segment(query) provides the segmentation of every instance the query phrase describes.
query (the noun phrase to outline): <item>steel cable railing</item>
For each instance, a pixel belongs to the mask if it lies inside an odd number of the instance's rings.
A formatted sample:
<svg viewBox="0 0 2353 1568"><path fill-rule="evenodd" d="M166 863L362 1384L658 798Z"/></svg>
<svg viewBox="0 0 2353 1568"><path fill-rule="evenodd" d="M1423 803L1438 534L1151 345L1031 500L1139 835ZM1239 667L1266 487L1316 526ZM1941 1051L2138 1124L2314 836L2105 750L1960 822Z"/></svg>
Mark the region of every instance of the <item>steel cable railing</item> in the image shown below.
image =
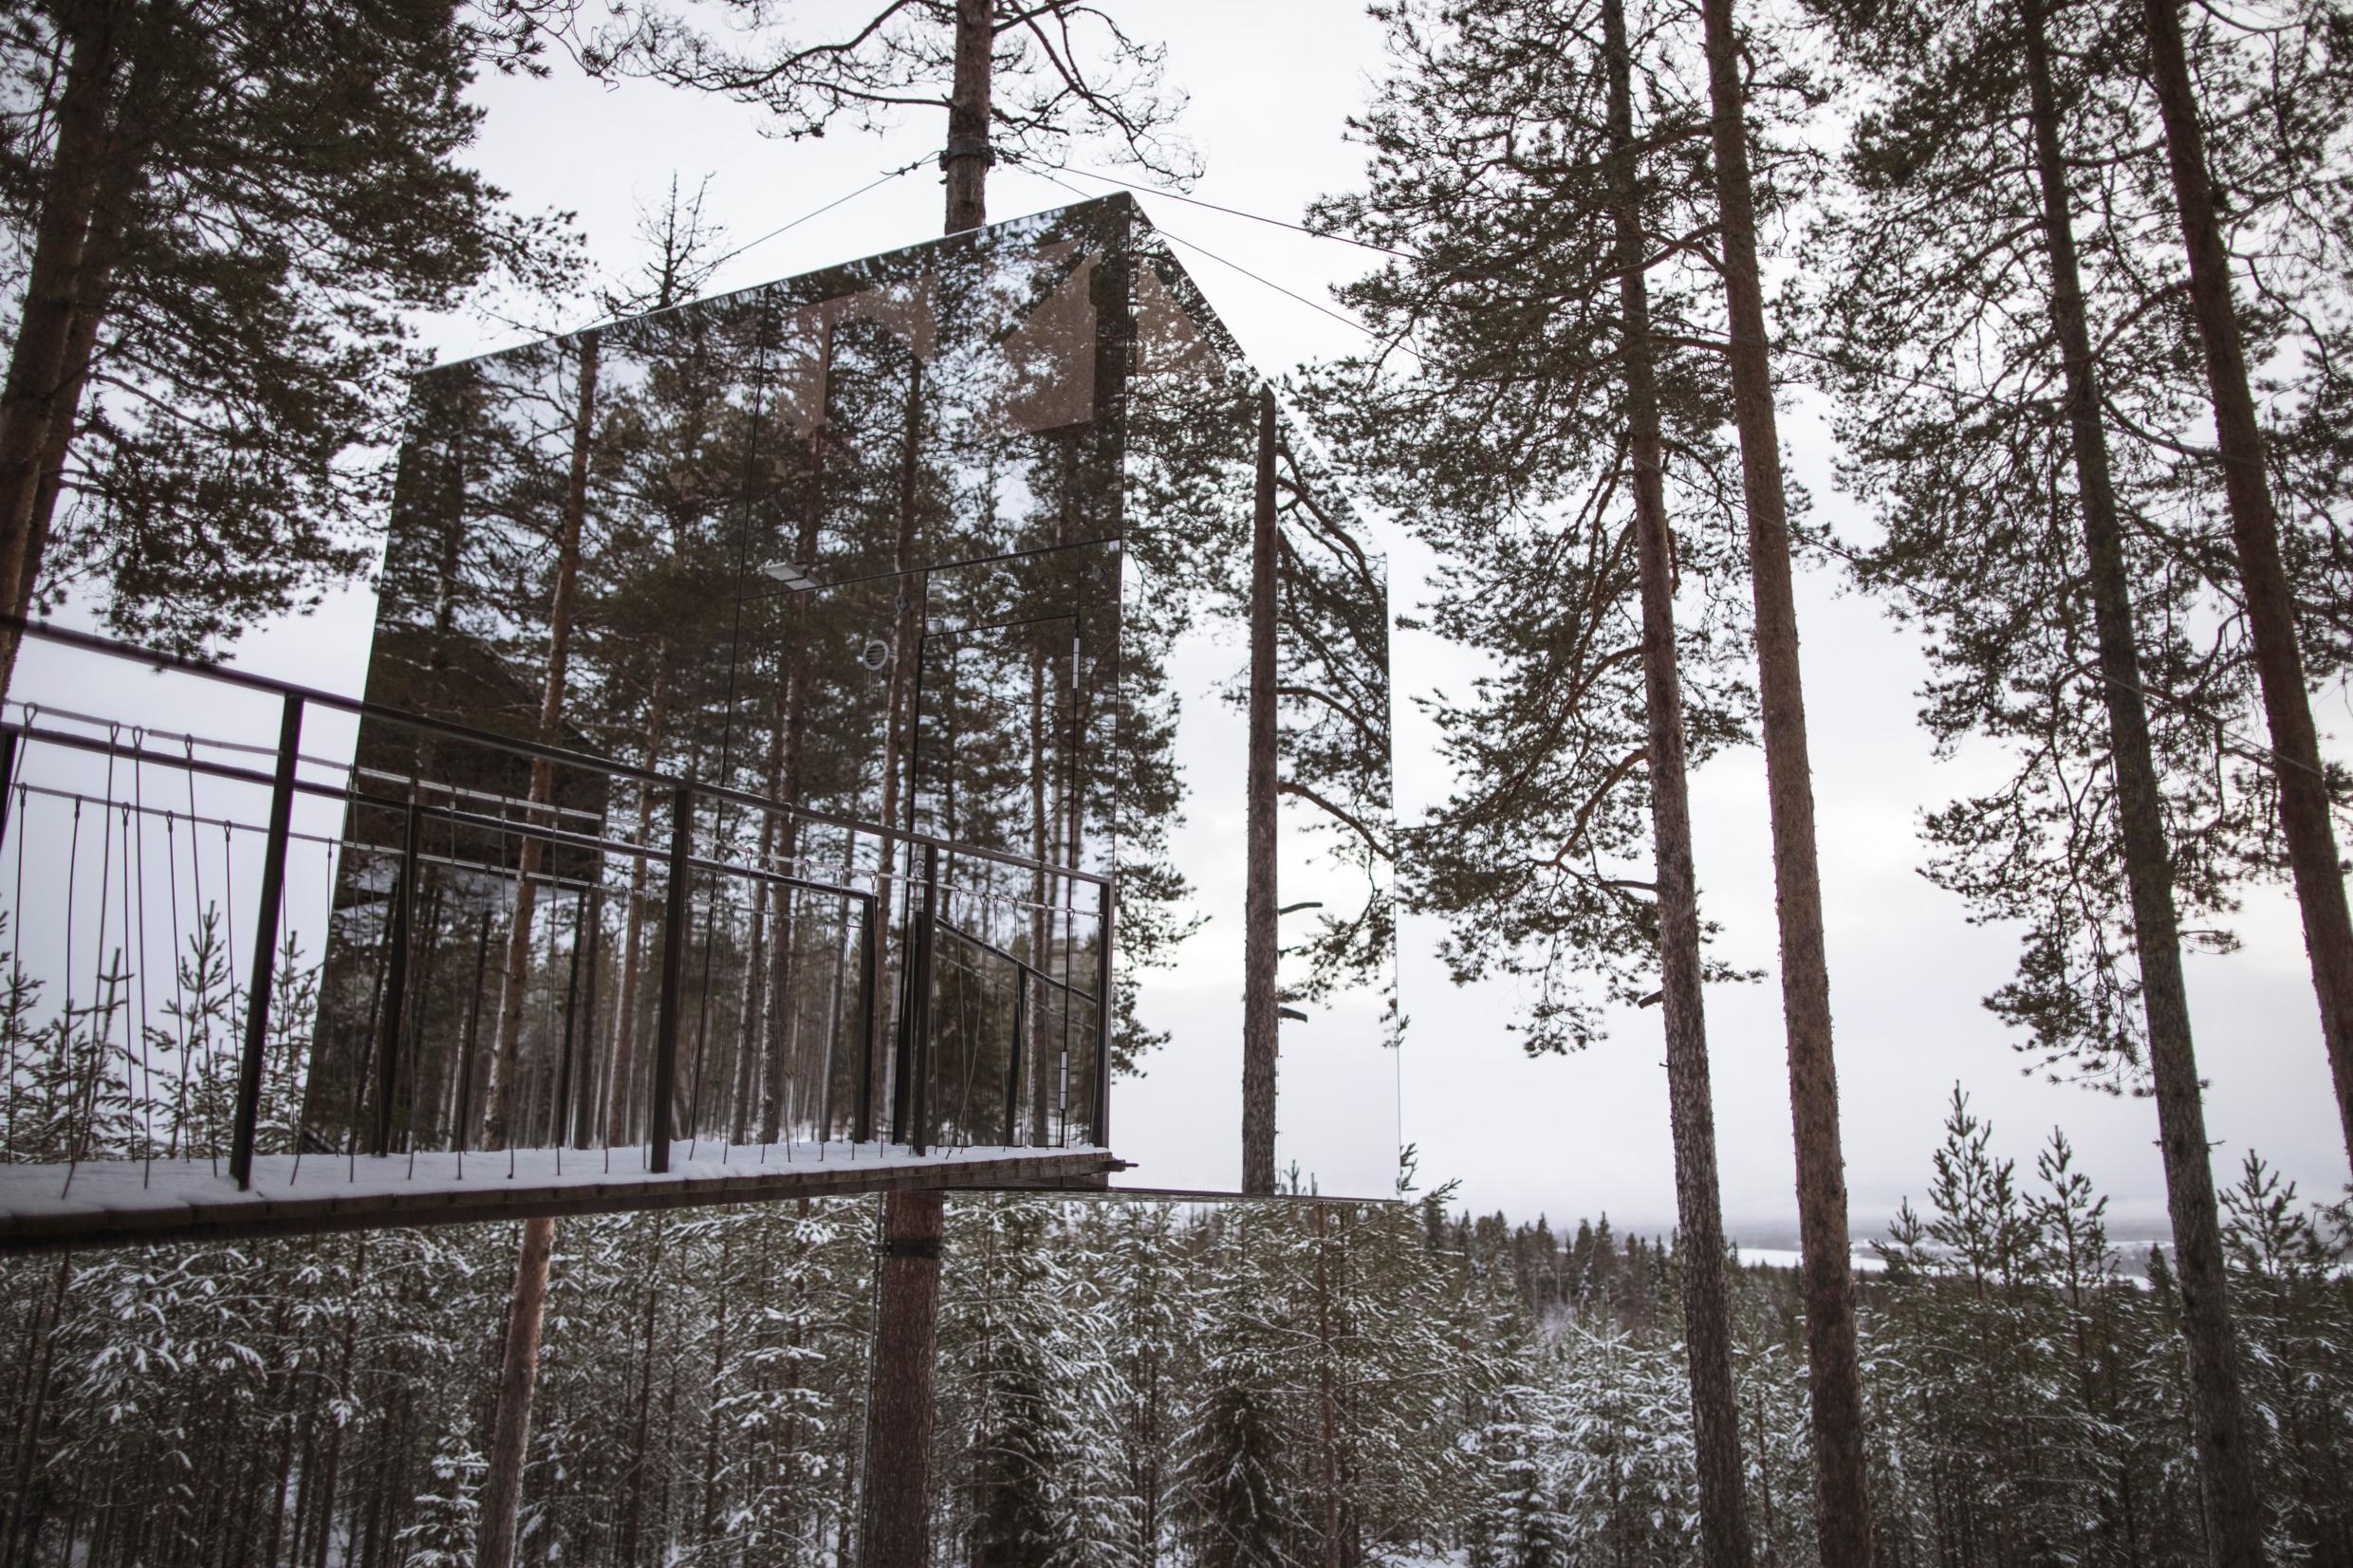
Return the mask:
<svg viewBox="0 0 2353 1568"><path fill-rule="evenodd" d="M79 655L145 666L164 679L274 699L274 742L198 734L218 700L186 693L168 729L28 702L0 730L0 862L12 875L0 942L0 1151L10 1162L85 1166L221 1168L237 1184L319 1181L331 1159L349 1183L446 1177L550 1172L588 1156L601 1173L668 1173L676 1159L757 1162L982 1148L1101 1148L1106 1139L1111 886L1108 876L822 810L38 624L24 634ZM349 763L303 745L306 718L324 710L359 720L364 744ZM763 858L743 840L762 812L793 821L792 854ZM650 792L643 837L607 825L614 785ZM1048 919L1061 932L1044 954L998 928ZM1046 1137L1029 1110L1031 1079L1056 1085ZM968 968L986 968L1000 1001L975 1011ZM1003 1092L973 1092L984 1056ZM1027 1065L1051 1038L1051 1075ZM525 768L553 780L526 790Z"/></svg>

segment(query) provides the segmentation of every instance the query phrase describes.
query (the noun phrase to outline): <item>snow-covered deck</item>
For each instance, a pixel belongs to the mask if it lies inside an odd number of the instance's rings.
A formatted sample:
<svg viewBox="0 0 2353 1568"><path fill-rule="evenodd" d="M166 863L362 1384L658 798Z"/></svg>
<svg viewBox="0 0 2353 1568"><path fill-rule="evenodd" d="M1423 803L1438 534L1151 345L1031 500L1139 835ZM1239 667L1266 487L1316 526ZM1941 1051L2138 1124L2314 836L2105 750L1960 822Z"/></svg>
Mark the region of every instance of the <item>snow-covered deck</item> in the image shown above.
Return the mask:
<svg viewBox="0 0 2353 1568"><path fill-rule="evenodd" d="M666 1173L648 1171L646 1148L405 1153L383 1157L317 1154L259 1156L247 1191L210 1161L85 1161L76 1165L0 1165L0 1251L213 1237L290 1233L726 1204L917 1188L1097 1188L1121 1163L1106 1150L963 1147L917 1154L904 1145L810 1142L731 1147L677 1140Z"/></svg>

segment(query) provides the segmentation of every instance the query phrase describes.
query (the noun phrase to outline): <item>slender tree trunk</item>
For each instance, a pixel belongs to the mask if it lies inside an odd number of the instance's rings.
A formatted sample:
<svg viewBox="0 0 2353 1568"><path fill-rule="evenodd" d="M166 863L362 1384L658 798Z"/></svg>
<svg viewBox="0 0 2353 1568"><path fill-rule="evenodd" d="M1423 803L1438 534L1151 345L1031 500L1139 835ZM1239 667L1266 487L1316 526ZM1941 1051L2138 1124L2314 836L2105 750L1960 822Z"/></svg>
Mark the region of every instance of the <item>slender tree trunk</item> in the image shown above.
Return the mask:
<svg viewBox="0 0 2353 1568"><path fill-rule="evenodd" d="M289 1412L281 1430L275 1485L272 1500L267 1543L262 1560L267 1568L278 1568L284 1530L287 1491L293 1476L295 1423Z"/></svg>
<svg viewBox="0 0 2353 1568"><path fill-rule="evenodd" d="M860 1561L863 1568L925 1568L930 1561L929 1473L935 1410L933 1393L943 1220L942 1193L933 1190L888 1193L884 1207L883 1255L879 1264L876 1352L870 1385L866 1476Z"/></svg>
<svg viewBox="0 0 2353 1568"><path fill-rule="evenodd" d="M1047 661L1044 648L1033 642L1029 655L1028 761L1029 854L1036 865L1030 879L1031 892L1029 961L1042 972L1051 972L1048 961L1052 932L1049 903L1053 891L1044 871L1049 856L1049 832L1058 839L1049 820L1048 790L1049 769L1046 718L1048 698ZM1035 986L1025 1018L1028 1038L1018 1043L1028 1056L1028 1141L1031 1147L1044 1147L1049 1138L1049 1103L1053 1080L1047 1054L1050 1037L1047 1024L1048 990ZM1032 982L1022 976L1016 983L1028 987Z"/></svg>
<svg viewBox="0 0 2353 1568"><path fill-rule="evenodd" d="M916 569L918 529L920 435L923 388L922 360L911 358L901 443L898 526L893 551L897 572L892 660L886 689L886 721L880 784L881 824L897 830L901 802L901 767L908 749L907 740L921 717L909 710L922 652L926 585L924 574ZM872 1075L879 1101L884 1085L890 1082L894 1100L901 1087L889 1079L890 1033L879 1018L873 1040L878 1059ZM889 932L894 902L894 884L887 874L880 881L877 910L878 932ZM893 844L887 839L881 848L886 874L900 859ZM877 985L874 999L879 1014L887 1014L884 987ZM911 802L916 784L909 778L903 786ZM910 875L916 862L910 851L904 862Z"/></svg>
<svg viewBox="0 0 2353 1568"><path fill-rule="evenodd" d="M561 743L581 543L585 515L587 481L600 361L600 337L590 332L580 337L577 393L566 494L559 527L556 575L550 600L547 666L535 738L545 747ZM528 999L537 873L544 855L546 840L528 833L522 836L497 1035L484 1133L487 1149L506 1148L515 1107L521 1030ZM534 823L546 817L554 794L553 766L543 760L533 761L529 791L529 818Z"/></svg>
<svg viewBox="0 0 2353 1568"><path fill-rule="evenodd" d="M946 233L953 234L982 226L986 222L984 199L986 173L993 158L990 146L991 77L994 27L992 0L955 0L955 45L947 146L941 160L946 176Z"/></svg>
<svg viewBox="0 0 2353 1568"><path fill-rule="evenodd" d="M1318 1203L1314 1207L1316 1247L1314 1282L1318 1359L1319 1450L1320 1484L1324 1504L1321 1558L1323 1568L1342 1568L1341 1485L1337 1454L1337 1416L1332 1362L1334 1355L1328 1269L1328 1207ZM1270 403L1262 405L1262 416L1270 410ZM1268 432L1268 425L1262 423L1262 435Z"/></svg>
<svg viewBox="0 0 2353 1568"><path fill-rule="evenodd" d="M479 1568L508 1568L512 1559L554 1225L552 1218L525 1221L504 1354L481 1513ZM556 745L561 738L579 556L586 506L587 470L595 408L600 339L589 333L580 339L579 382L567 489L558 548L557 576L551 600L548 663L537 729L540 745ZM510 1132L522 1021L528 985L534 885L544 841L528 835L522 839L497 1043L493 1056L484 1143L492 1150L505 1147ZM553 766L542 759L533 763L529 797L534 818L553 802Z"/></svg>
<svg viewBox="0 0 2353 1568"><path fill-rule="evenodd" d="M1731 341L1728 356L1742 455L1780 938L1783 999L1795 1149L1819 1552L1825 1568L1870 1568L1874 1555L1845 1187L1815 819L1786 498L1759 268L1734 0L1702 0L1713 112L1713 138Z"/></svg>
<svg viewBox="0 0 2353 1568"><path fill-rule="evenodd" d="M879 1272L861 1546L862 1568L925 1568L929 1550L929 1472L939 1287L942 1194L934 1190L886 1193L882 1205L884 1254ZM983 225L993 12L991 0L957 0L957 50L946 164L949 179L948 233ZM902 710L915 662L921 658L920 585L909 575L915 561L923 364L917 359L910 367L896 564L900 574L881 784L884 825L895 827ZM891 883L882 878L876 917L887 931ZM911 732L920 715L906 711L903 724ZM885 1030L876 1028L876 1048L882 1051Z"/></svg>
<svg viewBox="0 0 2353 1568"><path fill-rule="evenodd" d="M764 1048L767 1060L761 1108L762 1140L770 1144L789 1136L784 1096L797 1065L790 1049L799 1000L792 990L793 949L797 934L790 889L779 888L773 897L775 911L770 923ZM801 789L802 757L806 713L806 655L797 645L788 655L781 723L783 745L772 790L779 800L797 804ZM778 824L777 853L788 862L798 854L800 825L788 816ZM831 1136L830 1128L817 1129L820 1140Z"/></svg>
<svg viewBox="0 0 2353 1568"><path fill-rule="evenodd" d="M1630 52L1622 0L1603 0L1613 190L1637 538L1663 1015L1680 1235L1683 1251L1682 1291L1698 1475L1702 1559L1708 1568L1747 1568L1751 1557L1745 1514L1738 1413L1732 1383L1720 1206L1702 993L1702 968L1673 600L1672 542L1666 513L1633 121Z"/></svg>
<svg viewBox="0 0 2353 1568"><path fill-rule="evenodd" d="M936 1191L894 1191L882 1198L885 1261L881 1266L875 1332L876 1369L870 1403L866 1483L861 1546L863 1568L923 1568L928 1551L929 1457L939 1276L941 1194ZM901 576L891 688L892 721L885 740L882 788L885 825L893 825L898 804L900 733L920 720L907 709L913 663L920 658L920 599L911 576ZM916 483L922 365L911 364L898 563L903 572L913 564L916 534ZM877 913L888 927L889 883L884 880ZM886 1031L876 1029L876 1049L882 1052Z"/></svg>
<svg viewBox="0 0 2353 1568"><path fill-rule="evenodd" d="M109 104L123 58L135 49L141 19L133 6L95 5L67 10L65 74L55 111L56 141L40 192L26 286L5 382L0 382L0 605L20 601L46 447L60 414L77 310L83 301L84 265L108 162L123 155L109 125ZM0 628L0 691L12 671L18 637Z"/></svg>
<svg viewBox="0 0 2353 1568"><path fill-rule="evenodd" d="M727 1368L730 1275L732 1266L732 1230L721 1229L720 1276L717 1284L716 1320L710 1377L710 1394L706 1404L704 1449L701 1481L702 1503L696 1545L706 1551L717 1534L718 1457L722 1421L722 1389Z"/></svg>
<svg viewBox="0 0 2353 1568"><path fill-rule="evenodd" d="M1275 511L1276 411L1271 386L1261 386L1258 398L1256 479L1252 526L1248 729L1246 773L1246 897L1244 929L1242 1190L1247 1194L1269 1195L1275 1191L1277 1058L1279 1029L1277 900L1277 525Z"/></svg>
<svg viewBox="0 0 2353 1568"><path fill-rule="evenodd" d="M2117 792L2117 806L2140 975L2190 1373L2190 1400L2214 1563L2219 1568L2251 1568L2263 1562L2261 1514L2251 1467L2234 1336L2180 951L2159 786L2143 698L2125 556L2111 479L2096 372L2080 280L2042 0L2021 0L2044 231L2051 263L2051 319L2066 361L2066 394Z"/></svg>
<svg viewBox="0 0 2353 1568"><path fill-rule="evenodd" d="M619 993L613 1023L612 1062L607 1074L605 1116L607 1144L618 1146L631 1142L635 1109L638 994L641 960L648 858L632 857ZM666 643L658 645L650 698L643 766L658 769L668 720L668 651ZM649 786L639 789L639 819L635 842L642 847L650 842L656 795Z"/></svg>
<svg viewBox="0 0 2353 1568"><path fill-rule="evenodd" d="M781 908L787 893L762 880L755 882L739 1012L735 1068L729 1122L731 1143L744 1144L750 1130L750 1116L768 1028L763 1015L769 1003L769 923L771 903ZM783 733L781 686L765 775L771 794L780 769ZM774 851L778 816L766 810L761 815L755 864L767 868Z"/></svg>
<svg viewBox="0 0 2353 1568"><path fill-rule="evenodd" d="M72 1255L68 1252L60 1256L49 1299L46 1329L39 1330L36 1362L28 1381L30 1392L28 1406L17 1434L12 1491L4 1525L0 1525L0 1563L11 1568L18 1561L17 1543L30 1511L28 1507L52 1377L53 1360L71 1275Z"/></svg>
<svg viewBox="0 0 2353 1568"><path fill-rule="evenodd" d="M351 1282L347 1290L337 1384L338 1401L348 1406L358 1340L358 1304L363 1288L366 1264L366 1232L362 1231L355 1238ZM313 1568L325 1568L333 1531L333 1508L342 1457L343 1426L337 1422L329 1430L322 1470L318 1530L312 1553Z"/></svg>
<svg viewBox="0 0 2353 1568"><path fill-rule="evenodd" d="M619 1558L621 1568L633 1568L638 1561L649 1452L655 1340L659 1294L659 1274L665 1227L661 1214L653 1216L653 1242L646 1275L646 1292L642 1321L640 1379L637 1404L634 1454L627 1498L624 1504Z"/></svg>
<svg viewBox="0 0 2353 1568"><path fill-rule="evenodd" d="M115 268L137 167L117 163L102 184L95 221L84 250L82 286L42 449L38 484L25 536L24 555L18 569L12 611L19 618L29 618L34 607L56 509L63 492L65 468L95 352L99 328L112 303ZM0 628L0 692L4 692L11 675L16 644L14 633ZM135 72L133 86L138 90L142 77Z"/></svg>
<svg viewBox="0 0 2353 1568"><path fill-rule="evenodd" d="M481 1500L476 1568L510 1568L514 1560L517 1524L555 1223L551 1218L524 1221L510 1310L503 1346L495 1412Z"/></svg>
<svg viewBox="0 0 2353 1568"><path fill-rule="evenodd" d="M795 929L790 891L779 889L770 964L767 1049L769 1063L762 1111L762 1141L772 1143L787 1135L783 1100L789 1069L790 1023L797 1012L797 999L789 993ZM810 680L806 618L800 631L787 638L779 710L780 748L775 756L770 787L777 800L796 807L802 800ZM795 562L809 563L817 554L824 505L824 456L833 355L832 326L822 327L819 371L821 403L809 439L808 495L795 541ZM788 859L797 855L801 836L799 822L787 815L780 824L780 853ZM830 1126L817 1129L820 1140L831 1137ZM818 1085L819 1103L824 1103L825 1085ZM833 1071L829 1052L825 1058L825 1072Z"/></svg>
<svg viewBox="0 0 2353 1568"><path fill-rule="evenodd" d="M2202 344L2244 596L2271 744L2279 803L2344 1142L2353 1159L2353 928L2296 628L2293 593L2285 572L2261 431L2251 391L2246 355L2183 38L2179 0L2145 0L2152 76L2163 123L2191 277L2191 297Z"/></svg>

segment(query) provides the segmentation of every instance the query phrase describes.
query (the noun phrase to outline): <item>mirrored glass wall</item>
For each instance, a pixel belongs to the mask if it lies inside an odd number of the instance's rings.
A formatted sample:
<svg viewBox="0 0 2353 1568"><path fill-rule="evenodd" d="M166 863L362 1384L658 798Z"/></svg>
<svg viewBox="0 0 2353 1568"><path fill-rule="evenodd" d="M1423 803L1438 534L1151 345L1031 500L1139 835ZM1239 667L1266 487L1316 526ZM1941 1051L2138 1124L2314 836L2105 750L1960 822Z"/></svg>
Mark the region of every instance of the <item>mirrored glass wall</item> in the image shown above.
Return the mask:
<svg viewBox="0 0 2353 1568"><path fill-rule="evenodd" d="M383 1034L399 857L421 834L400 966L415 989L398 1135L440 1148L493 1131L508 1142L645 1136L664 998L676 1007L673 1131L730 1146L869 1136L954 1147L1108 1145L1133 1163L1124 1185L1228 1191L1239 1181L1254 508L1261 450L1257 378L1174 255L1124 197L1088 203L431 371L417 379L382 577L368 698L421 714L741 793L679 810L661 784L363 725L361 767L419 809L351 811L306 1116L328 1146L368 1123L365 1042ZM1304 440L1277 420L1273 576L1276 847L1280 1009L1278 1156L1287 1182L1349 1195L1386 1196L1397 1156L1387 601L1382 558ZM674 896L663 853L683 831L695 862Z"/></svg>

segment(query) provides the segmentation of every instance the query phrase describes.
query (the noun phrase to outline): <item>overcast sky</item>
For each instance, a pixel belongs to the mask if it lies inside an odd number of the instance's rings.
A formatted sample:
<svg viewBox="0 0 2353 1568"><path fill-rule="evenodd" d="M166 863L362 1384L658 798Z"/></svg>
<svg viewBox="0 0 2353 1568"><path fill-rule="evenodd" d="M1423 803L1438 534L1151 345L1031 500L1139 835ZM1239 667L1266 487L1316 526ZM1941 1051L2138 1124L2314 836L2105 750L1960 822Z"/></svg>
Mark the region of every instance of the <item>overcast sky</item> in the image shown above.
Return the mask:
<svg viewBox="0 0 2353 1568"><path fill-rule="evenodd" d="M1799 583L1849 1178L1858 1231L1876 1231L1904 1194L1919 1195L1951 1087L1960 1082L2024 1169L2051 1125L2064 1124L2128 1236L2163 1231L2154 1105L2023 1079L2004 1030L1978 1002L2010 972L2013 933L1968 925L1958 901L1919 878L1916 814L1989 775L1985 758L1937 764L1913 717L1922 661L1874 607L1819 573ZM1434 958L1436 927L1409 918L1401 929L1401 997L1411 1024L1400 1063L1402 1137L1419 1147L1424 1180L1457 1179L1471 1206L1555 1218L1607 1210L1621 1227L1671 1226L1674 1190L1658 1013L1617 1017L1611 1041L1584 1056L1528 1061L1506 1030L1518 1001L1508 986L1455 989ZM553 82L487 81L479 164L524 205L576 211L600 264L617 272L632 263L635 208L658 201L675 171L687 184L712 173L709 208L741 245L938 147L942 116L915 115L892 133L795 144L762 138L753 110L648 86L596 87L559 70ZM1183 125L1208 166L1198 197L1293 220L1315 194L1350 187L1362 162L1343 130L1385 65L1379 29L1345 0L1189 0L1186 5L1114 5L1130 29L1167 43L1170 79L1193 99ZM1697 858L1706 913L1723 924L1725 957L1769 971L1765 984L1714 987L1708 1000L1725 1212L1735 1235L1763 1244L1789 1235L1794 1208L1762 758L1752 750L1715 760L1694 778ZM2230 1180L2251 1143L2315 1195L2339 1190L2346 1175L2292 902L2273 889L2250 893L2238 954L2189 957L2192 997L2219 1177ZM735 288L936 235L942 196L927 168L747 249L713 282ZM1162 229L1311 299L1362 267L1349 247L1146 197ZM1361 342L1348 326L1195 252L1184 257L1252 358L1273 372ZM243 661L358 692L363 675L373 596L359 592L250 641ZM1409 698L1464 678L1467 664L1422 635L1401 634L1396 642L1399 813L1411 821L1446 788L1430 729ZM1828 443L1804 405L1784 408L1797 471L1834 520L1857 515L1830 483ZM1065 204L1072 193L1033 174L998 170L988 192L992 219ZM430 340L446 358L503 345L518 336L485 321L432 323ZM1383 526L1399 611L1418 598L1428 558L1396 527ZM1154 1121L1154 1083L1122 1091L1121 1125ZM2328 693L2318 717L2340 742L2349 715L2343 692ZM1390 1098L1377 1068L1365 1103ZM812 18L854 8L812 4Z"/></svg>

